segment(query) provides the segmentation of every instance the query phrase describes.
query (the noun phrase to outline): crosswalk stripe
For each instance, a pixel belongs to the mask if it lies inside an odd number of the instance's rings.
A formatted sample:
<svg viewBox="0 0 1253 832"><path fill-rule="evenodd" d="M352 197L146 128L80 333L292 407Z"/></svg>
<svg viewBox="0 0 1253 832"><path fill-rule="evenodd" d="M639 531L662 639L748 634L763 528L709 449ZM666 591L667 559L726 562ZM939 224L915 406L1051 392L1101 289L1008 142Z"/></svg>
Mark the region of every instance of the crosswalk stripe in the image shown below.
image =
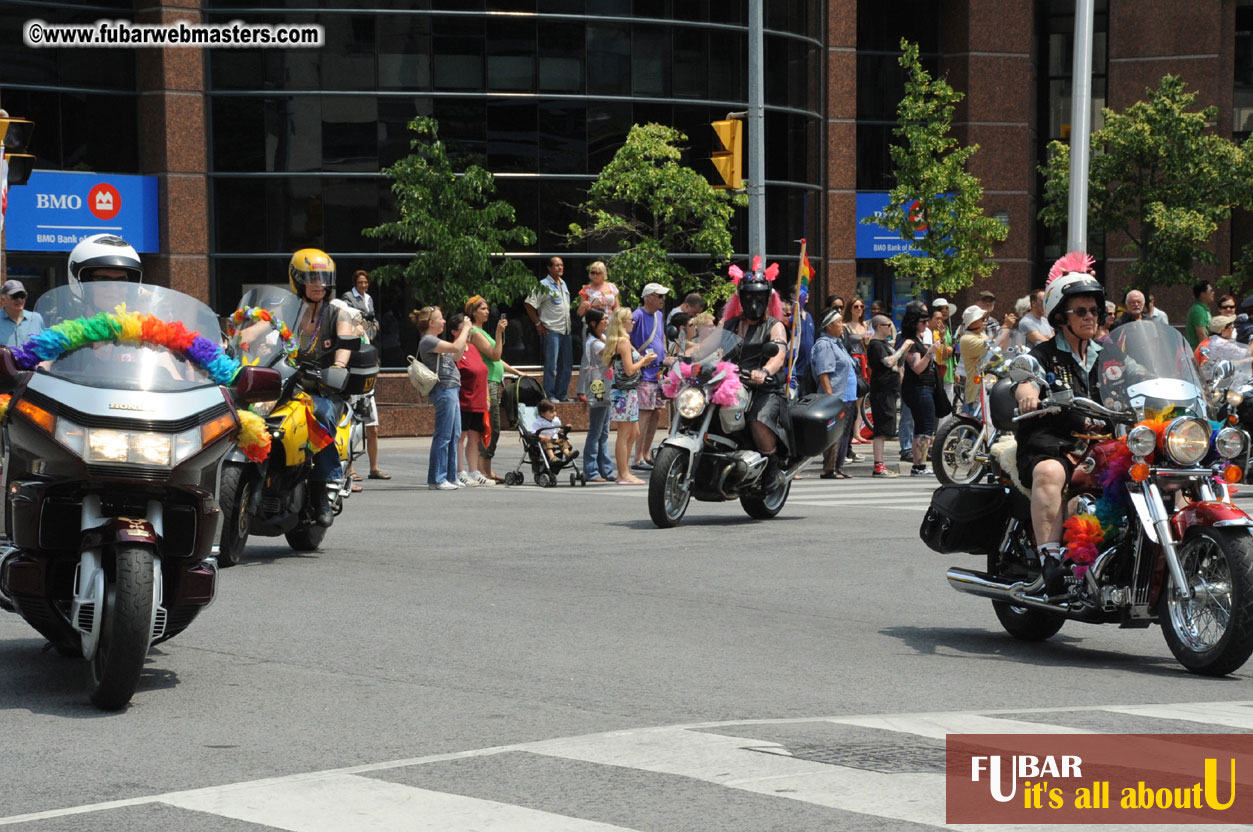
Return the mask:
<svg viewBox="0 0 1253 832"><path fill-rule="evenodd" d="M192 793L159 801L170 805L296 832L341 832L348 829L411 830L426 832L461 832L468 829L500 829L527 832L623 832L624 827L550 813L529 808L413 787L356 775L336 775L307 780L298 780Z"/></svg>
<svg viewBox="0 0 1253 832"><path fill-rule="evenodd" d="M617 766L686 777L759 794L802 801L822 806L934 826L944 815L944 777L939 774L901 773L891 774L795 759L775 743L679 728L538 743L527 747L528 752L599 764Z"/></svg>
<svg viewBox="0 0 1253 832"><path fill-rule="evenodd" d="M832 723L879 729L912 734L933 739L943 740L947 734L999 734L1092 733L1088 730L1046 723L1008 719L974 713L935 713L931 714L846 717L825 719Z"/></svg>
<svg viewBox="0 0 1253 832"><path fill-rule="evenodd" d="M1123 714L1210 724L1246 729L1253 729L1253 709L1229 702L1216 702L1214 703L1193 703L1166 705L1108 706L1104 710Z"/></svg>

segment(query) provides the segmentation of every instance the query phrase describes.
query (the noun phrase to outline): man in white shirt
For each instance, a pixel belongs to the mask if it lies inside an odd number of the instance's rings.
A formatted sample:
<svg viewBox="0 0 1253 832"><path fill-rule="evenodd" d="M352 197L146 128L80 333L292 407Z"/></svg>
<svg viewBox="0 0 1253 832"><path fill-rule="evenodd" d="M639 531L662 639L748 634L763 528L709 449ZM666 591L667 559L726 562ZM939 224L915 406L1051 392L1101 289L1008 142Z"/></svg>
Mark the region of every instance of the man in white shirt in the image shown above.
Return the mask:
<svg viewBox="0 0 1253 832"><path fill-rule="evenodd" d="M366 336L369 341L373 342L378 332L378 328L373 300L368 292L370 283L369 274L364 270L357 270L354 275L354 287L342 295L341 299L354 309L361 313Z"/></svg>
<svg viewBox="0 0 1253 832"><path fill-rule="evenodd" d="M548 258L547 268L548 276L541 280L539 288L525 300L525 308L543 344L544 356L544 387L547 398L554 402L568 401L568 390L572 374L571 324L570 320L571 298L568 286L563 280L564 262L558 255Z"/></svg>
<svg viewBox="0 0 1253 832"><path fill-rule="evenodd" d="M1031 346L1049 340L1054 337L1054 330L1044 317L1044 289L1036 289L1030 295L1030 308L1028 314L1024 315L1018 326L1019 331L1023 333Z"/></svg>

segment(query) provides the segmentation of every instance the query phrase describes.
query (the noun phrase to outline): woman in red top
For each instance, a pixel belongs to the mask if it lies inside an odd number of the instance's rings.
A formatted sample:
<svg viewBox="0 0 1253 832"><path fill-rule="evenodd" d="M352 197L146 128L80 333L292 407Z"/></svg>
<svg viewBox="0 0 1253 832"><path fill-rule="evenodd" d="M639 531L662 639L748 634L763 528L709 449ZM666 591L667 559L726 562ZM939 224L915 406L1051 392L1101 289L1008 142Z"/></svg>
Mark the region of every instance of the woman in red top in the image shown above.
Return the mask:
<svg viewBox="0 0 1253 832"><path fill-rule="evenodd" d="M478 348L470 344L456 363L462 379L459 396L462 431L458 441L458 455L460 466L457 482L466 487L491 486L496 483L479 472L479 442L490 442L490 430L494 429L487 417L489 404L487 376L488 368ZM448 320L453 332L466 315L457 312Z"/></svg>

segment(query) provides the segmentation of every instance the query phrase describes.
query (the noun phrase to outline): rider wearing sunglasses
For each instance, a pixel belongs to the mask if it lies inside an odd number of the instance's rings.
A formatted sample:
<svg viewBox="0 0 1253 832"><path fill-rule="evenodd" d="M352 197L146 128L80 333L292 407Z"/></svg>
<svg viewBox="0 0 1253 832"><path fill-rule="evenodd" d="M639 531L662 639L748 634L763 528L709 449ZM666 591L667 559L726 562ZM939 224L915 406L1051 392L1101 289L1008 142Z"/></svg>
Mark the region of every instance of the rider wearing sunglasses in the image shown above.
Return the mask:
<svg viewBox="0 0 1253 832"><path fill-rule="evenodd" d="M39 333L45 328L42 316L38 313L26 309L27 292L20 281L11 279L4 282L0 289L0 306L6 314L0 315L0 345L12 347L22 345L30 338Z"/></svg>
<svg viewBox="0 0 1253 832"><path fill-rule="evenodd" d="M1015 432L1018 443L1017 466L1023 485L1031 488L1031 516L1037 546L1051 592L1064 586L1064 551L1061 544L1065 511L1063 492L1074 470L1085 444L1074 435L1085 431L1085 419L1071 411L1022 421ZM1110 342L1097 343L1097 330L1104 322L1107 314L1104 290L1091 275L1071 271L1057 278L1046 287L1044 302L1046 320L1054 329L1057 337L1037 344L1031 352L1047 373L1078 396L1100 401L1101 368L1111 366L1110 355L1103 360L1101 351L1118 352ZM1041 390L1035 381L1018 383L1015 393L1020 412L1029 413L1040 407ZM1120 375L1111 371L1109 381L1115 381Z"/></svg>

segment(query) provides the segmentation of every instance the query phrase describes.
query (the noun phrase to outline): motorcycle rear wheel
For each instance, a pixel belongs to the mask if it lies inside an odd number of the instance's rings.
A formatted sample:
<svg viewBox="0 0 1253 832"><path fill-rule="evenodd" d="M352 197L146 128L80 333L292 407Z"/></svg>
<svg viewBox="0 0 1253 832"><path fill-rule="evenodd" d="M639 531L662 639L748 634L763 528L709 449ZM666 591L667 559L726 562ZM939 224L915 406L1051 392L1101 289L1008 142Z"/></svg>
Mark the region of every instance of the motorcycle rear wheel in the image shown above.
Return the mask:
<svg viewBox="0 0 1253 832"><path fill-rule="evenodd" d="M242 560L242 555L249 535L248 520L246 507L251 498L253 483L246 475L243 464L225 464L222 469L219 492L219 503L222 513L222 528L219 549L218 563L223 569L236 565Z"/></svg>
<svg viewBox="0 0 1253 832"><path fill-rule="evenodd" d="M687 464L687 452L673 446L664 446L655 453L653 468L648 480L648 505L650 517L658 528L672 528L680 522L690 504L691 491L686 482Z"/></svg>
<svg viewBox="0 0 1253 832"><path fill-rule="evenodd" d="M788 479L773 491L764 495L743 495L740 499L741 505L747 514L755 519L770 519L778 515L784 506L790 492L792 480Z"/></svg>
<svg viewBox="0 0 1253 832"><path fill-rule="evenodd" d="M1181 565L1194 593L1191 599L1180 599L1173 594L1174 581L1169 571L1160 602L1160 618L1166 642L1178 661L1191 672L1209 676L1228 675L1243 666L1253 652L1253 540L1246 529L1218 529L1210 527L1192 527L1178 549Z"/></svg>
<svg viewBox="0 0 1253 832"><path fill-rule="evenodd" d="M324 538L327 528L316 524L311 524L298 527L286 533L285 538L290 546L294 551L303 552L316 551Z"/></svg>
<svg viewBox="0 0 1253 832"><path fill-rule="evenodd" d="M981 426L969 419L954 417L945 421L938 430L931 448L931 463L937 478L942 484L969 484L978 480L986 468L986 463L976 460L976 456L987 451L983 441Z"/></svg>
<svg viewBox="0 0 1253 832"><path fill-rule="evenodd" d="M150 548L135 546L117 546L114 552L114 574L106 578L105 597L99 642L94 655L87 663L89 698L101 710L118 710L126 706L135 692L151 640L154 570L154 555Z"/></svg>
<svg viewBox="0 0 1253 832"><path fill-rule="evenodd" d="M992 604L998 619L1006 631L1015 638L1026 641L1045 641L1057 633L1062 627L1066 620L1063 616L1050 613L1039 609L1016 606L1005 602L993 601Z"/></svg>

